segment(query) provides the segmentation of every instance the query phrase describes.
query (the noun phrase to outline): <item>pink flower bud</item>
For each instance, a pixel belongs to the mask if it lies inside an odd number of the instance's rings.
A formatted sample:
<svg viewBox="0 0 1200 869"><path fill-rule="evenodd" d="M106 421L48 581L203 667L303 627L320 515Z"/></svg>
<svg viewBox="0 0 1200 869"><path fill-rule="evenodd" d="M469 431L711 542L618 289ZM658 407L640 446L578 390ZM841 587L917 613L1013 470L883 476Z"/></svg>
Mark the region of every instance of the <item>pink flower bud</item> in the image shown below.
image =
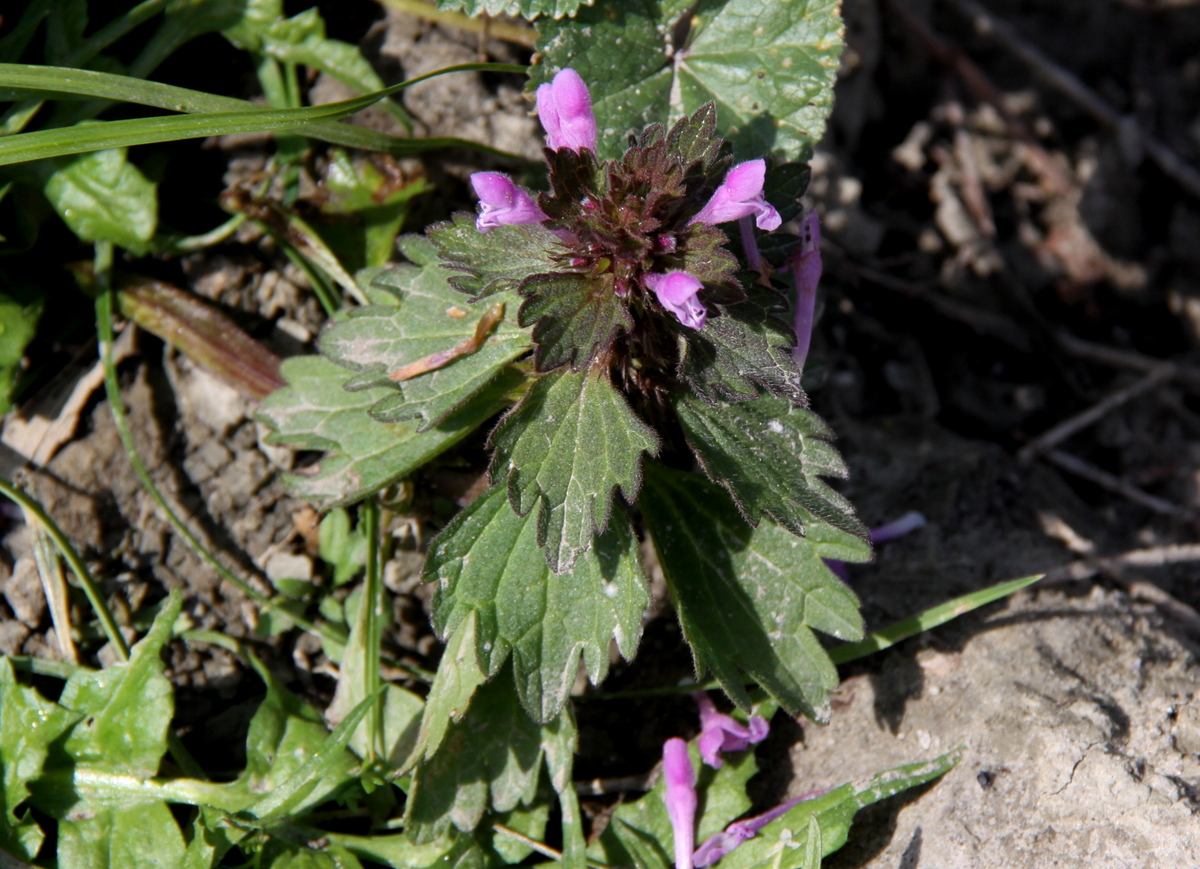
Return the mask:
<svg viewBox="0 0 1200 869"><path fill-rule="evenodd" d="M643 277L643 284L655 293L659 302L685 326L695 329L702 329L706 321L707 311L697 295L704 285L697 279L681 270L665 274L648 274Z"/></svg>
<svg viewBox="0 0 1200 869"><path fill-rule="evenodd" d="M586 149L594 152L596 148L597 130L588 89L578 74L569 67L558 72L552 81L539 86L536 94L538 115L546 132L547 147L555 151L565 148L577 151Z"/></svg>
<svg viewBox="0 0 1200 869"><path fill-rule="evenodd" d="M695 846L695 814L697 806L697 797L695 789L695 775L685 741L677 737L666 740L663 750L663 773L665 781L664 799L672 826L676 869L693 869L693 853Z"/></svg>
<svg viewBox="0 0 1200 869"><path fill-rule="evenodd" d="M471 183L480 200L482 208L476 222L477 230L485 234L492 228L508 224L539 224L547 218L530 194L516 185L505 175L495 172L480 172L471 175Z"/></svg>
<svg viewBox="0 0 1200 869"><path fill-rule="evenodd" d="M760 716L752 716L748 725L744 725L732 717L718 711L708 694L702 691L692 695L699 709L701 724L701 732L698 742L701 757L705 763L714 768L719 768L724 764L719 753L734 751L744 751L766 738L769 730L769 723Z"/></svg>
<svg viewBox="0 0 1200 869"><path fill-rule="evenodd" d="M767 203L763 195L763 186L765 179L765 160L759 159L741 163L730 170L723 182L704 207L691 221L713 225L720 224L754 214L757 228L769 231L778 228L782 222L779 214L774 207Z"/></svg>
<svg viewBox="0 0 1200 869"><path fill-rule="evenodd" d="M791 260L796 296L794 326L797 342L792 355L802 370L809 350L814 322L816 293L823 267L820 251L820 229L819 218L815 210L808 214L801 225L801 246Z"/></svg>

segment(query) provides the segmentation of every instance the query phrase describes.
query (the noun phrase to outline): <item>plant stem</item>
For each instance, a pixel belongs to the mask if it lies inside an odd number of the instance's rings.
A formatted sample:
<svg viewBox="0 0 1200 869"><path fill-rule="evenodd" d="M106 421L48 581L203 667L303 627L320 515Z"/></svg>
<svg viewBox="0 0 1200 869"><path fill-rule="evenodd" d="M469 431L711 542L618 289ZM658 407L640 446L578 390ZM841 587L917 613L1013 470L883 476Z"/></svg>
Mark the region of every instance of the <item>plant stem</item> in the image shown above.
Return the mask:
<svg viewBox="0 0 1200 869"><path fill-rule="evenodd" d="M25 511L26 515L34 517L44 528L76 576L100 622L105 635L122 661L129 660L129 648L120 632L115 620L87 567L64 533L37 501L15 487L11 482L0 477L0 493L16 503Z"/></svg>
<svg viewBox="0 0 1200 869"><path fill-rule="evenodd" d="M364 675L364 689L367 696L374 696L380 688L380 662L383 607L384 600L380 566L380 526L379 506L376 497L370 497L360 507L367 544L367 553L362 605L367 607L365 623L366 631L366 671ZM383 702L380 694L380 701L367 716L368 751L365 760L369 765L377 760L377 752L383 749Z"/></svg>

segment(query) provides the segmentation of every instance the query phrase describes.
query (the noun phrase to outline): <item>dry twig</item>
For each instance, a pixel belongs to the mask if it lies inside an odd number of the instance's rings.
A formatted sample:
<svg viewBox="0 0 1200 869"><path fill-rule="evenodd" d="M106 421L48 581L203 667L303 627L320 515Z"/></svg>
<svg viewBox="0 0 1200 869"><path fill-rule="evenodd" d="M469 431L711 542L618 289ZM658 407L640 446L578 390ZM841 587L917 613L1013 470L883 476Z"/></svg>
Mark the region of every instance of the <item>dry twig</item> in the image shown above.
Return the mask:
<svg viewBox="0 0 1200 869"><path fill-rule="evenodd" d="M1186 511L1177 505L1149 494L1127 482L1079 458L1058 450L1052 450L1044 456L1054 464L1065 470L1156 512L1174 516L1184 515Z"/></svg>

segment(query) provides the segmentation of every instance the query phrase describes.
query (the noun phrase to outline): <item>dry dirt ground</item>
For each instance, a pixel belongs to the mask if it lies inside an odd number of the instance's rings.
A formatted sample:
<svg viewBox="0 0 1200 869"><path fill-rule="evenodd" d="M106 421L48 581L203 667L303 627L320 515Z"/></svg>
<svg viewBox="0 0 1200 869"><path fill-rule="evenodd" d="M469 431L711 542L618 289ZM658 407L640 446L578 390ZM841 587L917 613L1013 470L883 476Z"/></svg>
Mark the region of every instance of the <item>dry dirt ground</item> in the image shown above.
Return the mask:
<svg viewBox="0 0 1200 869"><path fill-rule="evenodd" d="M825 223L824 309L813 351L812 401L836 428L853 473L845 489L870 525L919 509L928 526L880 549L875 563L851 571L870 625L877 628L958 594L1031 572L1051 571L1043 586L849 668L828 728L777 721L756 793L763 803L965 744L965 761L939 783L864 811L847 847L826 864L839 867L1180 867L1200 864L1200 670L1200 545L1200 173L1200 5L1192 0L987 0L846 0L847 46L831 128L815 159L811 199ZM130 339L122 375L138 438L160 484L215 551L247 571L271 572L271 560L316 571L311 509L284 493L278 478L295 457L263 446L252 406L152 338ZM97 396L81 406L75 432L50 459L22 471L25 481L93 562L126 625L171 587L184 587L195 626L253 640L283 678L321 702L333 688L330 665L311 636L271 633L249 601L200 562L159 517L129 468L105 403ZM262 236L249 234L173 265L176 281L224 308L280 354L301 352L320 328L319 310L300 276ZM239 742L259 689L235 658L214 646L178 643L171 650L181 729L201 756ZM457 77L453 94L438 80L406 95L421 133L462 135L536 158L538 133L514 81ZM635 775L651 766L665 736L696 727L686 699L580 705L583 775ZM364 13L357 35L389 80L480 57L523 61L521 48L399 15ZM24 526L5 512L0 577L0 653L59 656ZM386 645L401 663L432 668L439 654L426 624L417 549L440 522L436 510L418 510L386 575L397 615ZM690 668L669 616L649 622L639 662L612 675L615 689L671 684ZM464 174L482 163L465 152L399 167L438 183L408 229L467 204ZM92 363L84 351L79 364L24 407L25 418L52 417ZM263 167L262 142L221 142L229 185ZM424 476L425 491L453 499L472 484L471 445L465 463ZM636 748L618 753L611 733L637 721ZM12 451L0 453L5 476L21 462ZM317 80L323 100L338 89Z"/></svg>

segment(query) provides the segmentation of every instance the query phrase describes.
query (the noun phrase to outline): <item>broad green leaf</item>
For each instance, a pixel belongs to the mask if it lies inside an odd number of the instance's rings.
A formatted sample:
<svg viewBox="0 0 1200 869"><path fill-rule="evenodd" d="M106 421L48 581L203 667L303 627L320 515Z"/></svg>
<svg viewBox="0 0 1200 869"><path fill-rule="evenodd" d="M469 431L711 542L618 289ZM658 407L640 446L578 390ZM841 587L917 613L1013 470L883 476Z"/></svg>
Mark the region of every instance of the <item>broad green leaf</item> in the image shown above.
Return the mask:
<svg viewBox="0 0 1200 869"><path fill-rule="evenodd" d="M720 316L710 317L703 330L688 330L683 357L680 362L680 376L687 380L695 391L712 404L722 399L744 401L758 395L757 385L799 404L806 403L799 369L792 358L790 351L795 342L793 330L777 315L787 310L782 298L776 291L755 283L745 287L748 299L731 305L717 305Z"/></svg>
<svg viewBox="0 0 1200 869"><path fill-rule="evenodd" d="M855 516L849 502L825 483L822 476L845 478L849 472L830 440L834 433L813 411L794 406L788 399L767 396L734 404L719 403L715 408L689 392L681 394L672 402L689 445L709 477L730 491L746 519L755 526L763 513L800 537L815 523L822 522L867 539L868 531Z"/></svg>
<svg viewBox="0 0 1200 869"><path fill-rule="evenodd" d="M869 545L859 538L820 522L812 524L804 539L765 519L754 530L748 526L726 493L697 474L672 471L650 463L639 504L657 552L685 637L692 649L698 674L710 670L730 697L744 709L750 705L743 683L747 677L754 679L791 714L803 713L820 722L828 718L828 692L839 681L832 661L813 633L815 629L842 639L857 640L863 636L857 596L829 570L822 558L864 562L870 555Z"/></svg>
<svg viewBox="0 0 1200 869"><path fill-rule="evenodd" d="M722 859L721 869L755 869L765 866L781 869L803 869L807 855L811 818L815 818L820 830L822 856L832 853L844 845L854 817L859 809L940 777L958 763L962 753L957 750L927 762L905 765L862 780L845 784L821 796L798 804L782 817L763 827L756 836L743 843Z"/></svg>
<svg viewBox="0 0 1200 869"><path fill-rule="evenodd" d="M161 758L166 751L169 725L174 709L172 686L163 673L164 667L160 656L182 604L182 596L175 590L160 610L149 633L132 649L129 661L98 671L81 671L68 679L59 698L59 705L86 717L75 726L63 744L64 753L76 764L145 779L157 774Z"/></svg>
<svg viewBox="0 0 1200 869"><path fill-rule="evenodd" d="M423 179L404 180L383 172L367 158L352 159L343 149L331 149L324 183L329 195L321 204L321 213L337 217L332 222L318 226L320 233L347 269L353 271L365 267L383 266L391 260L396 236L408 213L413 197L434 189Z"/></svg>
<svg viewBox="0 0 1200 869"><path fill-rule="evenodd" d="M588 851L591 857L611 866L631 866L640 869L673 869L672 851L673 831L665 803L665 781L660 777L654 788L639 799L623 803L614 810L609 825ZM697 845L749 810L751 802L746 793L746 785L758 771L753 751L725 756L723 767L715 770L701 762L698 746L694 742L689 745L689 754L697 776L698 814Z"/></svg>
<svg viewBox="0 0 1200 869"><path fill-rule="evenodd" d="M67 161L49 177L42 190L56 212L80 239L87 242L107 241L136 253L143 253L154 234L157 224L157 204L156 185L147 179L137 167L127 161L125 149L113 149L80 156Z"/></svg>
<svg viewBox="0 0 1200 869"><path fill-rule="evenodd" d="M61 869L126 869L133 867L178 867L186 854L186 846L180 829L167 804L161 801L129 800L124 804L77 810L72 816L58 821L57 866Z"/></svg>
<svg viewBox="0 0 1200 869"><path fill-rule="evenodd" d="M495 451L492 466L493 479L507 481L510 500L517 513L523 516L538 508L537 543L545 548L546 559L556 574L570 570L580 555L591 547L593 536L608 527L612 499L618 486L626 500L632 503L640 487L643 451L656 456L660 445L656 434L633 411L599 368L580 372L554 372L536 380L520 404L503 419L491 437Z"/></svg>
<svg viewBox="0 0 1200 869"><path fill-rule="evenodd" d="M352 390L367 390L382 396L370 406L370 416L382 422L418 419L417 432L435 426L494 381L507 364L525 353L531 347L528 332L515 326L517 298L509 293L472 305L448 284L446 271L437 265L416 266L402 265L374 273L370 286L386 291L389 304L375 304L356 309L322 334L320 345L323 355L356 372L346 387Z"/></svg>
<svg viewBox="0 0 1200 869"><path fill-rule="evenodd" d="M13 394L25 349L34 337L39 319L43 309L43 301L38 290L31 288L17 294L0 291L0 415L7 413L12 407Z"/></svg>
<svg viewBox="0 0 1200 869"><path fill-rule="evenodd" d="M608 346L620 331L631 329L633 322L625 301L613 291L612 281L584 274L561 273L530 276L522 285L521 292L526 298L519 311L519 324L533 327L533 338L536 345L535 364L538 371L549 371L568 364L576 371L589 367L597 353Z"/></svg>
<svg viewBox="0 0 1200 869"><path fill-rule="evenodd" d="M353 852L340 846L324 844L319 848L286 841L279 838L271 838L263 850L259 864L265 869L362 869L362 865Z"/></svg>
<svg viewBox="0 0 1200 869"><path fill-rule="evenodd" d="M458 213L450 221L435 225L427 233L437 249L443 264L451 273L449 282L455 289L472 296L475 301L499 292L516 291L530 275L557 271L569 260L570 252L552 232L538 225L506 225L490 229L486 234L476 230L474 215Z"/></svg>
<svg viewBox="0 0 1200 869"><path fill-rule="evenodd" d="M290 385L271 394L260 406L260 419L274 429L267 442L302 449L329 451L317 464L283 478L286 486L299 496L343 503L358 500L406 476L460 440L505 406L507 393L521 378L506 372L436 427L420 433L416 422L382 423L372 419L368 410L388 393L379 387L350 393L343 388L348 371L321 356L301 356L285 360L281 372Z"/></svg>
<svg viewBox="0 0 1200 869"><path fill-rule="evenodd" d="M495 485L465 508L430 545L425 578L438 583L434 604L434 624L442 636L457 636L464 625L474 633L479 670L493 677L511 653L517 690L527 711L536 721L549 721L559 714L575 679L581 654L593 682L598 684L607 673L609 643L615 636L622 655L631 660L639 638L642 612L649 601L638 560L636 539L623 512L614 513L607 532L596 537L595 545L575 563L573 570L555 576L537 543L538 524L531 512L522 518L513 512L503 485Z"/></svg>
<svg viewBox="0 0 1200 869"><path fill-rule="evenodd" d="M571 21L539 20L537 49L543 61L531 71L533 88L564 67L574 68L589 85L600 134L598 150L602 159L620 156L627 135L654 121L665 125L713 99L718 107L720 131L733 145L736 158L745 159L771 154L785 160L809 160L813 144L823 136L825 120L832 107L833 87L842 45L842 25L837 3L830 0L798 0L776 3L748 0L694 4L677 0L613 0L579 12ZM686 33L684 46L670 43Z"/></svg>
<svg viewBox="0 0 1200 869"><path fill-rule="evenodd" d="M525 713L505 671L479 689L462 721L450 725L438 751L416 765L408 798L406 825L411 838L417 844L429 842L444 834L452 825L467 833L476 827L489 807L498 811L509 811L520 805L528 805L535 799L542 758L542 728Z"/></svg>
<svg viewBox="0 0 1200 869"><path fill-rule="evenodd" d="M40 775L47 756L49 746L57 741L81 716L43 699L35 689L20 684L8 659L0 656L0 779L4 788L0 792L0 849L23 860L33 860L44 838L42 831L27 809L19 815L15 811L30 795L28 783Z"/></svg>
<svg viewBox="0 0 1200 869"><path fill-rule="evenodd" d="M591 5L595 0L438 0L438 10L462 11L473 18L482 14L494 16L503 15L532 19L538 16L550 16L556 19L574 15L581 6Z"/></svg>

